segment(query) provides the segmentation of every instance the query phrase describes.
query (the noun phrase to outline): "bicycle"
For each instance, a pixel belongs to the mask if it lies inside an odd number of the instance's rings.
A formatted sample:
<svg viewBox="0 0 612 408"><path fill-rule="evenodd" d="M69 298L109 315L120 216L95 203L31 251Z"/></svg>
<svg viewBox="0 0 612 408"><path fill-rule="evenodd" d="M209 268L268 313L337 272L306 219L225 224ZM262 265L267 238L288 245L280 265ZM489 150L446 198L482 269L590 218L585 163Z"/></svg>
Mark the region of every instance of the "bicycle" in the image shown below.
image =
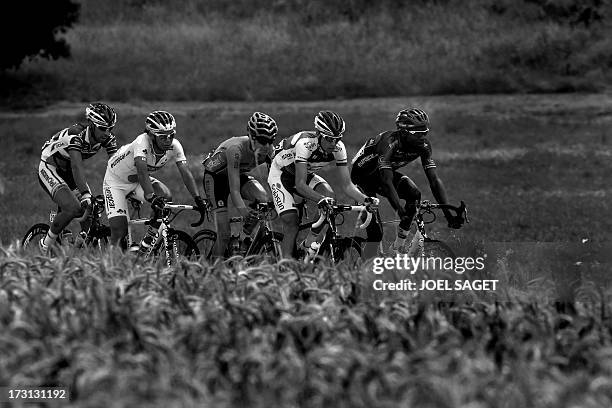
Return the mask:
<svg viewBox="0 0 612 408"><path fill-rule="evenodd" d="M257 221L252 234L242 239L238 236L233 236L228 243L228 247L224 255L227 258L237 255L247 257L257 255L267 255L271 256L273 261L279 260L280 254L280 245L283 235L280 233L272 230L271 222L275 217L275 212L273 203L258 203L255 208L257 213L255 217ZM203 229L194 234L192 238L207 260L210 258L217 236L217 232L207 229ZM245 220L243 217L238 216L229 218L230 224L241 223Z"/></svg>
<svg viewBox="0 0 612 408"><path fill-rule="evenodd" d="M438 258L455 258L455 254L447 244L439 240L431 238L427 232L425 225L433 223L437 218L434 210L451 210L466 223L470 223L467 214L467 208L463 200L458 207L448 204L442 204L432 203L428 200L422 200L417 205L417 212L413 221L416 226L416 230L410 243L407 255L413 257ZM398 220L381 222L379 213L376 214L381 225L400 222ZM379 251L382 255L385 253L382 240L379 245ZM427 218L424 214L429 214L432 218Z"/></svg>
<svg viewBox="0 0 612 408"><path fill-rule="evenodd" d="M110 234L110 228L102 223L102 214L104 211L104 199L102 195L96 195L92 201L91 211L80 218L88 225L86 230L82 231L78 234L79 240L75 239L74 234L69 229L65 229L59 234L56 244L61 245L68 243L74 244L77 243L81 246L85 246L100 249L108 245ZM49 224L43 223L39 223L35 224L28 229L21 243L22 248L26 249L31 247L32 242L38 247L38 242L47 235L50 225L53 221L55 216L59 210L59 207L57 211L51 210L49 214Z"/></svg>
<svg viewBox="0 0 612 408"><path fill-rule="evenodd" d="M202 224L207 213L192 205L177 204L169 202L165 204L163 209L154 212L151 218L138 218L128 220L128 226L138 225L153 226L156 230L154 239L151 247L146 251L141 240L139 247L146 258L152 255L156 257L163 255L165 258L166 266L171 266L173 262L178 262L179 256L183 256L189 259L195 259L200 255L200 251L190 235L187 232L173 228L171 224L178 215L185 210L191 210L200 212L200 219L190 226L197 227ZM140 208L141 202L133 197L128 196L128 200L132 203L132 207L137 211L138 217L140 217ZM133 243L131 228L128 228L128 243Z"/></svg>
<svg viewBox="0 0 612 408"><path fill-rule="evenodd" d="M342 261L354 267L362 257L362 246L365 241L363 238L354 236L350 237L342 236L338 231L337 227L343 224L344 220L343 213L346 212L366 213L366 219L361 223L357 225L357 229L363 230L368 226L372 218L372 213L368 211L366 206L362 205L333 204L329 210L320 212L319 218L315 221L304 223L299 226L299 232L313 227L318 228L325 223L329 226L326 231L315 256L310 257L301 247L298 251L298 258L304 258L304 263L313 263L321 261L323 259L329 259L332 265ZM300 215L300 219L303 214L299 207L304 208L304 201L298 205ZM342 222L337 221L338 216L342 216Z"/></svg>
<svg viewBox="0 0 612 408"><path fill-rule="evenodd" d="M146 256L160 256L164 254L168 267L182 255L189 258L194 259L199 255L199 251L189 234L181 230L172 228L171 223L183 210L194 210L200 212L200 220L190 226L196 227L202 224L206 213L199 211L197 207L190 205L167 203L161 212L155 212L152 218L141 218L139 213L141 202L129 194L128 199L138 214L138 218L129 220L127 225L158 225L156 236L150 251L147 251ZM79 247L93 247L101 250L108 245L110 236L110 228L102 222L102 214L104 210L104 199L102 195L97 195L92 202L91 221L88 228L79 233L80 240L78 241ZM36 243L45 236L50 228L49 224L39 223L30 228L22 241L22 247L29 248L32 242ZM57 244L63 245L73 233L68 230L64 230L57 239ZM132 242L131 229L128 229L128 242ZM50 217L52 223L55 212L51 211Z"/></svg>

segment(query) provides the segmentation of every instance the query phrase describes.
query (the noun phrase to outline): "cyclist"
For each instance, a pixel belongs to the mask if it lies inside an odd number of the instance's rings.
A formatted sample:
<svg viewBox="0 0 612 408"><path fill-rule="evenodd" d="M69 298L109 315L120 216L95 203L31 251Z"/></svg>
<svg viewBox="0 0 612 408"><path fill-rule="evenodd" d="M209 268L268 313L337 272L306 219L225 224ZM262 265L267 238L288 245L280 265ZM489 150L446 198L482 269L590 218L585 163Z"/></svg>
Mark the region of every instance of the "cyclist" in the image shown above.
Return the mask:
<svg viewBox="0 0 612 408"><path fill-rule="evenodd" d="M166 202L171 200L171 192L163 183L149 175L163 167L169 160L174 160L186 187L193 197L198 208L203 212L206 208L206 202L200 196L194 179L187 162L182 145L175 137L176 131L176 124L174 116L165 111L153 111L145 119L145 131L130 143L122 147L109 159L103 183L105 206L111 230L111 244L125 246L124 239L128 232L128 210L127 195L133 192L135 198L141 201L148 201L155 212L164 208Z"/></svg>
<svg viewBox="0 0 612 408"><path fill-rule="evenodd" d="M369 206L373 211L378 200L366 196L351 182L347 164L347 155L345 147L341 139L345 130L345 122L337 113L330 111L320 111L314 118L315 131L302 131L281 141L276 147L268 178L276 209L284 226L284 236L282 244L283 257L289 257L294 253L299 221L293 194L317 202L318 207L322 212L328 209L336 202L332 198L334 194L329 184L315 172L335 161L340 182L346 195ZM310 253L311 243L318 242L323 232L323 225L317 229L311 230L309 235L303 243L304 249Z"/></svg>
<svg viewBox="0 0 612 408"><path fill-rule="evenodd" d="M47 253L50 245L54 243L61 232L73 219L83 216L85 212L91 205L91 191L86 179L83 161L92 157L104 146L109 157L117 151L116 139L111 132L117 121L117 115L113 108L104 103L96 102L88 105L85 110L86 122L79 122L54 134L43 146L38 172L39 182L59 208L47 234L39 243L40 248L43 253Z"/></svg>
<svg viewBox="0 0 612 408"><path fill-rule="evenodd" d="M429 131L429 117L423 110L416 108L400 110L396 118L396 130L384 132L375 137L368 139L355 156L352 162L351 180L368 195L379 194L387 198L401 220L397 229L397 237L391 248L392 252L403 251L410 226L417 210L416 204L421 200L421 193L415 183L407 176L396 170L419 158L434 196L438 203L447 204L447 196L442 182L436 172L436 165L432 157L432 147L426 137ZM381 224L376 220L367 227L368 242L381 242L383 233ZM460 228L463 222L462 218L454 216L446 209L444 213L450 228ZM405 200L405 205L401 206L400 199Z"/></svg>
<svg viewBox="0 0 612 408"><path fill-rule="evenodd" d="M244 233L249 237L255 224L253 205L268 201L268 194L262 185L252 175L246 174L258 166L270 161L273 141L278 131L276 121L265 113L254 112L247 123L247 135L233 137L224 141L203 161L204 169L203 183L206 194L211 203L215 217L216 230L218 235L213 252L214 257L223 257L230 238L230 228L227 207L227 200L229 196L240 215L244 217L245 222L243 226ZM245 199L251 201L250 207L245 203Z"/></svg>

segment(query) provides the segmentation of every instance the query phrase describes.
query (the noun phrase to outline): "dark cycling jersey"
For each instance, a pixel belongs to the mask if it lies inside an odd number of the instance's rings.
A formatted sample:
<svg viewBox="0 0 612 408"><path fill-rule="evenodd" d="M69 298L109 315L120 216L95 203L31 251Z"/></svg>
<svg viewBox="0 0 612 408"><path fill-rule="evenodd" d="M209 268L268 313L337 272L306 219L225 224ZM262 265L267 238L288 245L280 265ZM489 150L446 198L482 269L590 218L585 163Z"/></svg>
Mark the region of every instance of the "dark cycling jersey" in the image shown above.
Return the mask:
<svg viewBox="0 0 612 408"><path fill-rule="evenodd" d="M118 150L116 139L112 135L105 143L94 142L91 135L92 129L87 124L77 123L60 131L53 135L51 139L44 144L42 148L41 160L49 164L54 165L64 170L70 170L70 151L75 150L80 151L83 160L93 157L103 146L110 157Z"/></svg>
<svg viewBox="0 0 612 408"><path fill-rule="evenodd" d="M352 162L352 171L364 175L368 175L386 168L395 170L404 166L420 157L422 165L425 170L437 167L432 157L432 151L430 143L426 138L416 135L411 134L407 131L403 130L396 130L384 132L375 137L369 139L360 149L355 156Z"/></svg>
<svg viewBox="0 0 612 408"><path fill-rule="evenodd" d="M252 149L249 136L233 137L222 142L203 162L204 167L206 172L213 173L226 173L228 160L227 153L233 154L239 166L239 173L244 174L250 171L259 164L270 161L271 150L267 151L263 150L257 153Z"/></svg>

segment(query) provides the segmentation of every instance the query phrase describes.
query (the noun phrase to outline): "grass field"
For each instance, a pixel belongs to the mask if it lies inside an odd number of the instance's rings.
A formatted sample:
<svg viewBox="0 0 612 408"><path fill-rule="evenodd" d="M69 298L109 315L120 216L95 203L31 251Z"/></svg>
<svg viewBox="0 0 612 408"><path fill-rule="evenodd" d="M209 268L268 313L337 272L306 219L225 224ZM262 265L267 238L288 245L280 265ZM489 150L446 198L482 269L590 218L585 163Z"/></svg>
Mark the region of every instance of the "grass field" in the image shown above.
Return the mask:
<svg viewBox="0 0 612 408"><path fill-rule="evenodd" d="M312 116L321 108L337 110L347 121L346 143L351 157L365 138L392 127L396 112L407 105L419 105L431 114L433 154L452 202L467 201L472 222L459 231L449 232L441 222L431 226L435 236L461 248L488 254L487 267L478 277L500 279L500 290L489 293L464 291L445 296L437 292L413 294L374 291L368 264L360 269L309 267L294 263L249 266L241 261L215 265L188 261L169 269L115 253L69 252L52 259L8 248L33 223L45 220L52 203L35 181L41 144L55 131L81 118L83 106L71 103L58 104L43 110L0 112L0 128L6 145L0 168L0 384L11 386L66 386L78 407L200 407L204 406L363 407L607 407L612 405L612 317L609 269L611 260L609 202L612 146L609 137L612 101L607 95L576 95L468 96L346 100L294 103L114 103L120 117L116 132L122 144L132 140L142 128L144 116L152 109L167 109L176 115L181 139L198 179L201 175L200 156L226 137L243 133L245 121L253 110L265 111L277 119L282 137L312 126ZM175 169L167 168L160 175L181 202L189 197ZM102 153L88 163L90 186L99 194L105 161ZM418 163L404 170L418 183L427 199L432 197ZM574 308L555 307L555 300L571 300ZM402 279L401 271L387 271L386 279ZM383 218L392 218L388 207L383 207ZM337 186L332 174L324 175Z"/></svg>

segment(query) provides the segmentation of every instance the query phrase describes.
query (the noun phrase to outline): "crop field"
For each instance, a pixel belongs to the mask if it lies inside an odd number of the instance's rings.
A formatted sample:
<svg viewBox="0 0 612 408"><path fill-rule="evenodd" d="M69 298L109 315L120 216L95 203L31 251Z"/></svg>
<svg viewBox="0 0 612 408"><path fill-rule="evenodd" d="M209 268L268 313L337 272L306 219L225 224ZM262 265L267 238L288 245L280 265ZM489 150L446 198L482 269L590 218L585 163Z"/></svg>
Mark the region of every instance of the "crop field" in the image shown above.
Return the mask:
<svg viewBox="0 0 612 408"><path fill-rule="evenodd" d="M41 145L56 131L82 118L83 104L60 103L38 111L0 111L3 157L0 167L0 385L68 386L75 407L181 406L386 407L604 407L612 405L612 322L610 264L612 144L609 133L612 122L612 98L603 94L513 95L449 96L292 102L237 103L140 102L114 104L120 118L115 131L122 145L139 135L148 111L165 108L177 117L178 133L195 176L201 182L201 157L225 138L244 133L247 118L256 109L275 117L282 137L312 127L312 118L319 109L334 109L347 120L346 143L350 159L366 138L393 127L396 111L412 104L426 109L432 120L430 139L438 169L452 203L467 202L471 223L451 232L441 219L430 227L433 236L448 242L461 255L487 255L486 267L479 277L499 279L498 290L492 292L462 291L451 294L374 291L371 263L357 268L300 265L292 262L256 263L240 260L212 265L203 260L166 268L114 252L69 251L51 259L17 249L16 243L31 224L45 221L53 204L38 185L36 173ZM87 163L87 177L94 193L100 193L106 160L103 151ZM174 165L157 174L172 189L175 201L190 201ZM403 170L414 179L426 199L433 199L419 162L413 163ZM190 215L181 217L179 225L190 232ZM386 221L395 217L385 203L381 214ZM398 270L385 272L386 278L403 278ZM331 172L322 175L337 189L338 185ZM386 229L386 239L393 239L393 228Z"/></svg>

